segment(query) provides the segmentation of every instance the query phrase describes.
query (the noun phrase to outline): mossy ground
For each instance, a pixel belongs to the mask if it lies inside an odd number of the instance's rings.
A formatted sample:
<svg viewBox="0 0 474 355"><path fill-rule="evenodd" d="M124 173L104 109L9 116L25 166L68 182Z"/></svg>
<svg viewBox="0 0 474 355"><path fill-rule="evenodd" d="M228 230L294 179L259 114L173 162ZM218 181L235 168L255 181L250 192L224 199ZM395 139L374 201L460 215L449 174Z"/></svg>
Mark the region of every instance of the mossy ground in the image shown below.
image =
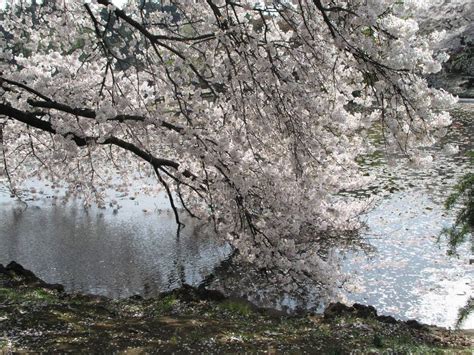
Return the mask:
<svg viewBox="0 0 474 355"><path fill-rule="evenodd" d="M260 309L243 300L205 300L191 289L172 292L153 299L144 300L138 297L122 300L113 300L96 296L70 295L63 292L20 282L0 282L0 336L0 349L4 352L44 352L127 353L131 354L172 352L177 353L233 353L238 352L261 353L309 353L313 354L380 353L447 353L472 354L473 339L463 333L434 328L417 329L402 322L391 324L382 322L375 318L361 318L351 314L329 317L307 315L291 317Z"/></svg>

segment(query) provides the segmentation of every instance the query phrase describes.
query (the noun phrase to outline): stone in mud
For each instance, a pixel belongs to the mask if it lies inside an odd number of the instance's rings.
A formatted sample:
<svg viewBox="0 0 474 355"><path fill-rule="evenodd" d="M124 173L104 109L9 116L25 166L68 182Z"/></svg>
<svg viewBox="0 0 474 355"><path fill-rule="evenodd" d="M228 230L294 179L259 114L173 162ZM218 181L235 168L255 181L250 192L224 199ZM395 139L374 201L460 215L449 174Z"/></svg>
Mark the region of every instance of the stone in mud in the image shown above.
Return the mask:
<svg viewBox="0 0 474 355"><path fill-rule="evenodd" d="M360 304L356 303L351 307L356 311L357 315L358 316L364 318L373 317L377 317L377 313L376 309L372 306L367 306Z"/></svg>
<svg viewBox="0 0 474 355"><path fill-rule="evenodd" d="M350 307L340 302L335 302L337 303L330 303L326 308L324 312L324 318L326 319L330 319L344 314L351 313L352 309L352 307Z"/></svg>
<svg viewBox="0 0 474 355"><path fill-rule="evenodd" d="M391 324L396 324L397 322L397 320L393 317L391 316L381 315L377 317L378 320L384 323Z"/></svg>
<svg viewBox="0 0 474 355"><path fill-rule="evenodd" d="M207 290L206 288L200 287L197 288L184 283L180 288L167 292L161 294L160 297L165 297L169 295L172 295L186 302L190 302L203 300L212 301L221 301L227 298L220 292L215 290Z"/></svg>
<svg viewBox="0 0 474 355"><path fill-rule="evenodd" d="M143 297L142 296L137 294L138 295L133 295L129 297L129 300L134 301L143 301Z"/></svg>
<svg viewBox="0 0 474 355"><path fill-rule="evenodd" d="M27 281L36 282L43 282L42 280L37 277L34 273L29 270L25 269L22 265L19 264L14 261L12 261L4 268L3 269L4 273L5 273L11 276L15 276L20 277L25 280Z"/></svg>
<svg viewBox="0 0 474 355"><path fill-rule="evenodd" d="M199 288L197 289L199 294L202 299L214 301L222 301L226 298L223 293L220 292L216 290L209 290L205 288Z"/></svg>
<svg viewBox="0 0 474 355"><path fill-rule="evenodd" d="M406 324L410 327L414 329L415 329L419 330L424 329L428 327L426 325L421 323L417 321L412 319L413 320L408 320L404 323Z"/></svg>
<svg viewBox="0 0 474 355"><path fill-rule="evenodd" d="M55 290L60 292L64 292L64 286L59 284L49 284L39 278L31 271L26 269L18 263L12 261L5 267L0 264L0 274L3 276L2 283L5 286L13 286L16 284L30 285L42 287L48 289Z"/></svg>
<svg viewBox="0 0 474 355"><path fill-rule="evenodd" d="M339 316L351 314L363 318L377 318L377 313L376 309L372 306L367 306L360 304L356 303L352 306L348 306L342 303L338 302L336 303L332 303L328 305L324 312L324 317L327 319L333 318Z"/></svg>

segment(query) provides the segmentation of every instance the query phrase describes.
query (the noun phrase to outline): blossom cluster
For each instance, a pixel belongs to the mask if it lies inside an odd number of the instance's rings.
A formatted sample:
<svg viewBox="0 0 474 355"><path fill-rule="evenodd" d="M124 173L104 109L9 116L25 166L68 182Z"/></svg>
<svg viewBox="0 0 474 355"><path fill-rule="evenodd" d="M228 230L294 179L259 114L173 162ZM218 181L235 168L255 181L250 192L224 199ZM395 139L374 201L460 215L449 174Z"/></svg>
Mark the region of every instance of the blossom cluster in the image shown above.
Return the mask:
<svg viewBox="0 0 474 355"><path fill-rule="evenodd" d="M442 33L421 34L415 18L409 16L417 2L382 0L352 0L255 3L251 1L171 1L172 6L147 9L131 2L121 10L105 0L86 2L49 2L30 11L21 11L13 6L3 13L4 43L0 65L1 83L2 144L4 169L11 184L33 176L61 182L75 192L88 193L100 199L104 189L113 188L124 192L136 176L157 176L157 185L168 193L177 214L186 213L207 223L238 250L240 256L262 268L276 267L284 275L305 275L329 285L335 274L320 251L324 242L348 238L360 225L357 218L366 205L333 198L337 193L365 184L355 158L373 148L369 133L378 129L388 146L415 160L419 150L433 141L451 121L447 110L455 101L451 94L430 88L422 75L439 71L445 58L432 50L443 37Z"/></svg>

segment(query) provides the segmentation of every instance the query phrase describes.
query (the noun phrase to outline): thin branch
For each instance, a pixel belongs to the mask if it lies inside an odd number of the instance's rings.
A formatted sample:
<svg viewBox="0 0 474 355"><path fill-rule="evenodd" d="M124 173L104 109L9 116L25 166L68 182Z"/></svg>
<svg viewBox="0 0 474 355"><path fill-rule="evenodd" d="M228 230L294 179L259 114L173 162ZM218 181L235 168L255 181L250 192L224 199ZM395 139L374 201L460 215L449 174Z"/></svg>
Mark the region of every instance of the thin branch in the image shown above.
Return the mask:
<svg viewBox="0 0 474 355"><path fill-rule="evenodd" d="M179 238L181 229L182 228L186 226L180 221L179 213L174 203L174 201L171 190L166 182L162 177L159 172L158 168L154 166L155 167L153 167L158 179L160 182L164 187L167 193L170 203L172 209L175 217L175 219L177 226L177 238Z"/></svg>

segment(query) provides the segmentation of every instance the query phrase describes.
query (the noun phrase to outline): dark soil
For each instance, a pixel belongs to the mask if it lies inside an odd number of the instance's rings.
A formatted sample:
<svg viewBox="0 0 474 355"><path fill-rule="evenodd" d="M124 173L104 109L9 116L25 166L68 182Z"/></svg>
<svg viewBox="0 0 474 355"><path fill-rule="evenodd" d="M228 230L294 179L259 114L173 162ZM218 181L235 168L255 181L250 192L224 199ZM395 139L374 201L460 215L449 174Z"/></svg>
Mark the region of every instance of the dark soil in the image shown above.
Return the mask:
<svg viewBox="0 0 474 355"><path fill-rule="evenodd" d="M49 285L40 280L32 273L13 262L6 267L0 266L0 348L3 353L28 352L141 353L266 353L359 354L363 353L376 354L440 353L471 354L474 348L472 333L427 326L414 321L402 322L388 316L378 316L375 308L358 305L350 307L337 303L327 308L324 315L286 316L275 311L259 309L245 300L226 298L218 292L202 290L187 286L152 299L145 300L138 296L123 300L116 300L90 295L66 294L60 285Z"/></svg>

